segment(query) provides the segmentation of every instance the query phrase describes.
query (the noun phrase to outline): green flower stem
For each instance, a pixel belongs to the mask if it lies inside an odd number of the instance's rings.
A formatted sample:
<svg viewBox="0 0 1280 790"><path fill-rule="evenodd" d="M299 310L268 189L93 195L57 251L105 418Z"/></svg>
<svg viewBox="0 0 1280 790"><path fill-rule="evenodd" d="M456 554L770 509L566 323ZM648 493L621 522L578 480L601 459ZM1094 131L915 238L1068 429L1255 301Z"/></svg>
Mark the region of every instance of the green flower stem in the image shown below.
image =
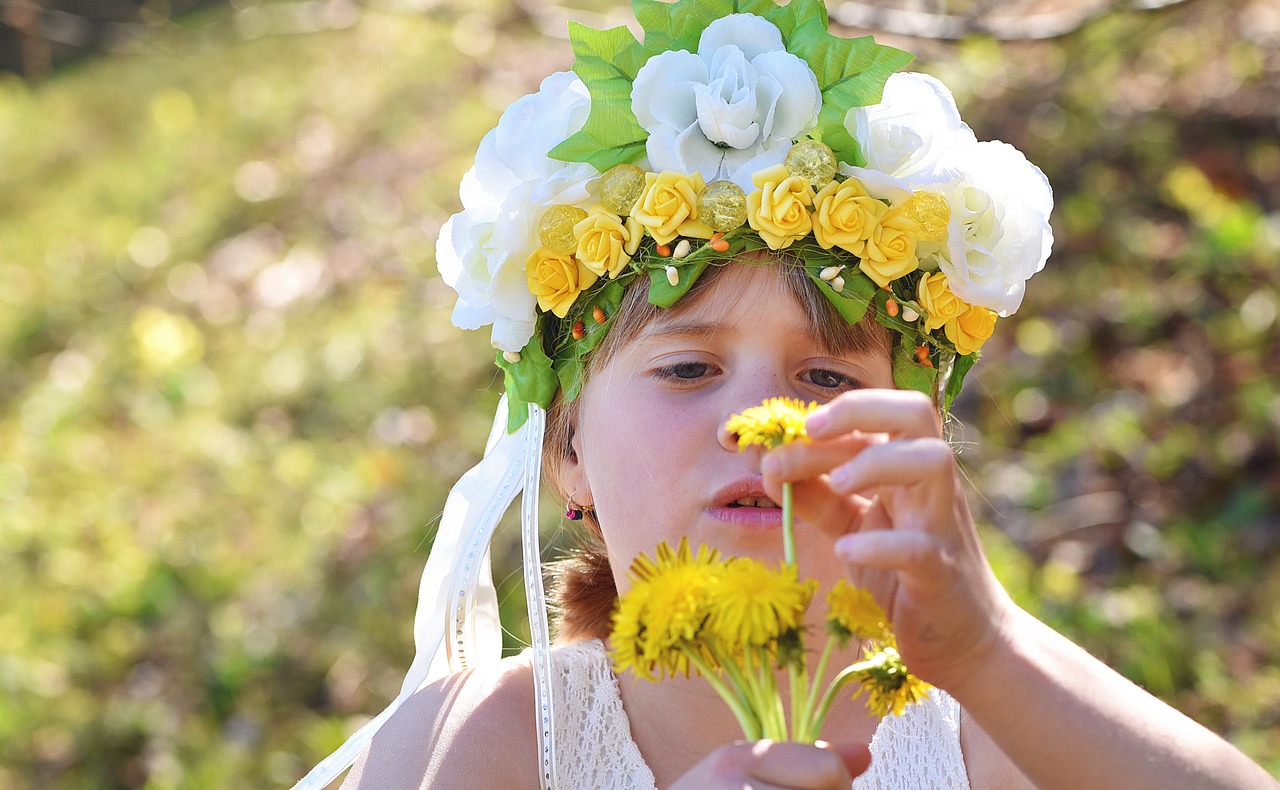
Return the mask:
<svg viewBox="0 0 1280 790"><path fill-rule="evenodd" d="M771 710L771 720L773 724L773 733L771 739L779 741L787 741L788 737L785 709L777 686L776 675L767 654L762 648L761 653L761 674L767 693L766 697Z"/></svg>
<svg viewBox="0 0 1280 790"><path fill-rule="evenodd" d="M797 728L798 732L803 733L803 742L814 742L819 736L823 720L815 718L814 714L818 702L819 686L826 672L827 667L835 647L835 638L829 635L820 656L813 682L804 705L802 717L802 728Z"/></svg>
<svg viewBox="0 0 1280 790"><path fill-rule="evenodd" d="M796 554L794 530L793 491L791 482L785 482L782 487L783 492L782 513L784 548L784 557L787 565L796 566Z"/></svg>
<svg viewBox="0 0 1280 790"><path fill-rule="evenodd" d="M792 664L788 666L790 686L791 708L791 739L799 742L810 743L806 736L806 718L807 710L805 702L808 685L807 667L802 664L798 666Z"/></svg>
<svg viewBox="0 0 1280 790"><path fill-rule="evenodd" d="M748 705L736 694L729 687L705 661L691 649L684 652L691 662L726 703L734 714L747 740L759 740L762 736L759 723Z"/></svg>
<svg viewBox="0 0 1280 790"><path fill-rule="evenodd" d="M858 674L875 667L877 663L877 657L872 657L851 665L842 670L831 682L824 693L813 721L819 728L829 713L837 694L844 686L857 679Z"/></svg>
<svg viewBox="0 0 1280 790"><path fill-rule="evenodd" d="M717 662L728 681L737 692L738 699L752 711L754 717L759 721L759 711L758 696L750 680L736 660L731 656L724 656L718 651L713 651Z"/></svg>

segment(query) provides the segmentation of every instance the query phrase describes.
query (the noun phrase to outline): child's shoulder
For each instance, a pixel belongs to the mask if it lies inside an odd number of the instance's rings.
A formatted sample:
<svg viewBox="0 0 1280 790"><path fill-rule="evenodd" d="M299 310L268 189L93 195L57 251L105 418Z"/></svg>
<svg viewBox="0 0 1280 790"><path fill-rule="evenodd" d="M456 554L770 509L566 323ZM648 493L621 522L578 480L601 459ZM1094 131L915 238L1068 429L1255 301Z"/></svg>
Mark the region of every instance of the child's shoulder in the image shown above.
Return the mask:
<svg viewBox="0 0 1280 790"><path fill-rule="evenodd" d="M525 657L512 658L452 675L427 686L412 695L381 728L344 783L343 788L427 788L445 790L452 788L527 788L537 775L537 746L533 721L534 695L532 667Z"/></svg>

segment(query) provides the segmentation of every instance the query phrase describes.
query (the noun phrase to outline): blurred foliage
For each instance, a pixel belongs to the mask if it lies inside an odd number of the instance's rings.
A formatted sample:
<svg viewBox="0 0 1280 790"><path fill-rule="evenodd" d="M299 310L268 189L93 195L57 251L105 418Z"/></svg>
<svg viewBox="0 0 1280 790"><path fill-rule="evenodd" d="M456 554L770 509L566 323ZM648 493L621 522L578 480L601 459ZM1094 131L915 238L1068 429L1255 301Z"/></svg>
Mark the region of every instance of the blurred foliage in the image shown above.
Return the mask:
<svg viewBox="0 0 1280 790"><path fill-rule="evenodd" d="M570 61L563 19L626 18L604 1L569 12L532 4L420 2L378 6L245 0L178 19L127 50L69 65L38 86L0 77L0 646L0 788L208 787L288 785L394 695L412 654L411 623L418 577L446 489L479 454L498 393L485 337L449 326L450 292L434 278L433 242L479 139L509 102ZM1276 141L1280 14L1273 3L1199 0L1156 11L1113 11L1048 42L886 40L922 54L918 67L945 78L978 137L1015 143L1055 184L1057 249L1017 316L1003 323L956 409L956 434L995 567L1020 602L1165 699L1280 771L1280 463L1280 324L1280 145ZM517 647L523 623L514 529L504 528L495 549L503 606Z"/></svg>

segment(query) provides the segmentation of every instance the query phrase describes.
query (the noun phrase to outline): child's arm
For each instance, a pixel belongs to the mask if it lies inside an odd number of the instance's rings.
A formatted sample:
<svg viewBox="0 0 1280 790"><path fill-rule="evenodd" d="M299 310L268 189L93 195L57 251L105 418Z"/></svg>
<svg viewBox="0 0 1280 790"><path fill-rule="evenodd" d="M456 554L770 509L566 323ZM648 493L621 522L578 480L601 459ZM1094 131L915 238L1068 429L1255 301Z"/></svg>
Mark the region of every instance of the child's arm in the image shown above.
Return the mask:
<svg viewBox="0 0 1280 790"><path fill-rule="evenodd" d="M1264 771L1228 743L1129 682L1065 638L1017 607L999 585L983 553L957 481L953 452L941 437L940 421L929 400L918 393L890 390L858 390L842 395L811 416L807 427L813 443L796 442L772 451L762 463L767 489L777 499L782 481L794 482L797 517L837 537L836 548L856 581L870 587L889 612L904 659L917 675L951 692L1011 761L1031 780L1045 788L1265 788L1278 786Z"/></svg>

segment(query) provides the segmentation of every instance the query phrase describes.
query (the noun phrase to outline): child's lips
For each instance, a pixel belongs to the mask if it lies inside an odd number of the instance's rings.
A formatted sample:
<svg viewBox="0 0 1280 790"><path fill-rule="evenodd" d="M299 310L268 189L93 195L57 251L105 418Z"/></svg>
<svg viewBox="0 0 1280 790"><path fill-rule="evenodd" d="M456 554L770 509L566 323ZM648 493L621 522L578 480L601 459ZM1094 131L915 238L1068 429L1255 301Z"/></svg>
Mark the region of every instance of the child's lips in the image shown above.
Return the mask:
<svg viewBox="0 0 1280 790"><path fill-rule="evenodd" d="M782 510L776 506L765 507L749 506L735 506L721 505L708 508L706 512L716 520L742 527L752 529L770 529L781 528L782 522Z"/></svg>

